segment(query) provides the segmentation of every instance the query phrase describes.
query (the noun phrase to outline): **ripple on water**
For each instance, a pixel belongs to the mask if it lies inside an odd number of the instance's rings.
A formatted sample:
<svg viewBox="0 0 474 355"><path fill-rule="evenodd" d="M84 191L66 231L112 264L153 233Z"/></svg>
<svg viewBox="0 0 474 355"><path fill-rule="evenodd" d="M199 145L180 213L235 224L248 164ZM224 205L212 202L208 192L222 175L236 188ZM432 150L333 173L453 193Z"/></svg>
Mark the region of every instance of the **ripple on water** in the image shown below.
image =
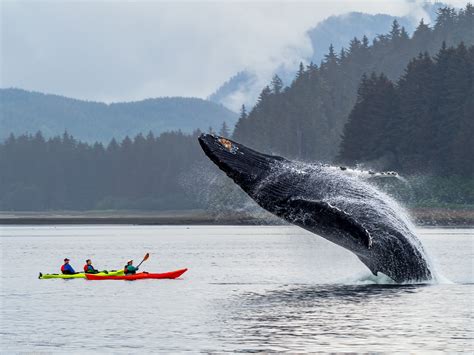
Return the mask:
<svg viewBox="0 0 474 355"><path fill-rule="evenodd" d="M373 276L353 254L301 229L289 227L239 227L231 226L207 227L81 226L33 227L4 228L0 237L2 248L0 275L1 312L0 331L0 350L7 352L55 352L66 353L105 352L146 353L283 351L298 352L338 351L347 352L424 351L466 352L473 349L473 333L474 253L472 232L460 233L442 229L447 234L420 231L420 237L441 270L453 283L395 285L381 275ZM127 257L143 256L145 251L152 255L142 267L147 271L165 271L186 267L190 269L180 280L123 282L96 282L84 280L37 280L38 271L55 271L65 255L77 266L87 257L92 258L98 267L118 268ZM27 262L18 262L18 255L23 255ZM11 265L15 265L15 273L9 272Z"/></svg>

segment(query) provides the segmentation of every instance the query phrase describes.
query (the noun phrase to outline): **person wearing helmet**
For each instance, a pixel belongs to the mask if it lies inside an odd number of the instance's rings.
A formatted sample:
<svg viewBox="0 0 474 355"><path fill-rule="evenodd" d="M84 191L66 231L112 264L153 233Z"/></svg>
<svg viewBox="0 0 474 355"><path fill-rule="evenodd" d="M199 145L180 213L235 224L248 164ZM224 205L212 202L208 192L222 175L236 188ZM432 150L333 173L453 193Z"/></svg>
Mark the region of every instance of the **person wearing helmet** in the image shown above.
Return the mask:
<svg viewBox="0 0 474 355"><path fill-rule="evenodd" d="M129 260L127 263L127 265L125 265L124 270L125 275L131 275L136 274L137 270L138 272L138 267L133 266L133 260Z"/></svg>

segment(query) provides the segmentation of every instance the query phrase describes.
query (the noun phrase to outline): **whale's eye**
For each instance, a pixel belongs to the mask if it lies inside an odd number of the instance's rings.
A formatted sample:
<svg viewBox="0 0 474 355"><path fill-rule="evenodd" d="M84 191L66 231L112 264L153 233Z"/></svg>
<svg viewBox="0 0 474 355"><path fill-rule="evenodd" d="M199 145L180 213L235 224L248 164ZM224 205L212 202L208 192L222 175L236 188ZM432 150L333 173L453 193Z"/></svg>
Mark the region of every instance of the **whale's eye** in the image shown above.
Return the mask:
<svg viewBox="0 0 474 355"><path fill-rule="evenodd" d="M227 150L231 151L232 149L232 143L228 140L224 138L220 138L219 141Z"/></svg>

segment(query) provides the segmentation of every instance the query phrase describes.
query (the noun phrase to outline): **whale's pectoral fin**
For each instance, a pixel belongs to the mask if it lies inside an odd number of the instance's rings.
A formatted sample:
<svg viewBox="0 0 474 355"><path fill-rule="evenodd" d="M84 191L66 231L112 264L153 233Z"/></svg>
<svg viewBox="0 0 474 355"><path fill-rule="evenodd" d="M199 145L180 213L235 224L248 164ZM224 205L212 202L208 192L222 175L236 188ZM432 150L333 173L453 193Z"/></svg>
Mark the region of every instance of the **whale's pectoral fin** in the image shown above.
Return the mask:
<svg viewBox="0 0 474 355"><path fill-rule="evenodd" d="M324 201L319 201L299 199L290 199L287 201L289 209L295 211L307 211L303 214L298 217L304 219L309 218L313 218L316 220L324 220L325 225L335 227L348 233L369 249L372 247L372 238L369 232L354 218L349 214L338 208ZM314 212L309 217L306 212L308 211ZM294 213L292 217L296 217Z"/></svg>

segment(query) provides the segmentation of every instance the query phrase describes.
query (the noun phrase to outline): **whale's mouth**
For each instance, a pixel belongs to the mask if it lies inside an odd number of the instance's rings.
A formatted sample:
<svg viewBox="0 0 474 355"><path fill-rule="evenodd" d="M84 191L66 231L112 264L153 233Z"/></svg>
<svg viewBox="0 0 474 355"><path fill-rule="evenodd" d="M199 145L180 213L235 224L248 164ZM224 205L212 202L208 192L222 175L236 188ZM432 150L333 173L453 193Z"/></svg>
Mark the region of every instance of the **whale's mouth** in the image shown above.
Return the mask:
<svg viewBox="0 0 474 355"><path fill-rule="evenodd" d="M275 163L279 161L284 161L285 159L276 156L272 156L260 153L224 137L208 134L202 134L198 139L201 146L206 155L222 170L237 183L242 186L243 183L248 183L262 177L262 175L267 174Z"/></svg>

